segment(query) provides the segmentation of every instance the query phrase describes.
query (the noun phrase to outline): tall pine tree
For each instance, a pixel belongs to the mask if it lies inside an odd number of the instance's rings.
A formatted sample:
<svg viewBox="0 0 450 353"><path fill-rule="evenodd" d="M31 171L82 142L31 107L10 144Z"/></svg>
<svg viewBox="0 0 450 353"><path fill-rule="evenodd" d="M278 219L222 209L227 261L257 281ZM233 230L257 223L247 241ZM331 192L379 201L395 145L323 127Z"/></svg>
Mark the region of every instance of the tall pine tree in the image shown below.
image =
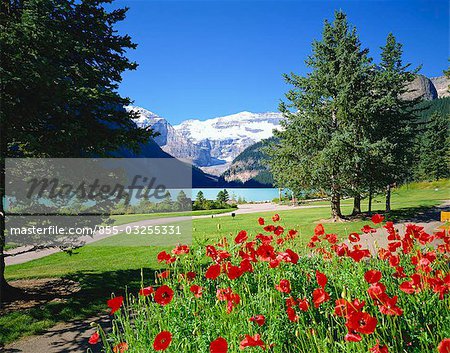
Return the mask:
<svg viewBox="0 0 450 353"><path fill-rule="evenodd" d="M135 148L149 137L151 132L137 128L132 120L133 116L122 108L131 102L117 93L118 84L124 71L135 69L137 65L126 57L126 50L136 48L128 35L119 35L115 30L115 24L125 18L126 9L107 11L103 5L111 0L7 0L1 2L0 23L0 75L1 79L0 134L0 299L9 288L4 279L4 266L5 224L3 202L5 179L5 158L24 157L59 157L104 156L122 146Z"/></svg>
<svg viewBox="0 0 450 353"><path fill-rule="evenodd" d="M373 108L376 118L371 135L374 140L381 142L382 153L375 156L371 162L372 166L370 176L371 188L370 192L385 187L386 195L386 212L390 212L390 197L392 185L404 181L409 173L413 159L412 141L416 132L416 107L421 98L405 100L404 94L408 92L410 84L414 79L419 69L410 70L410 64L404 64L402 58L403 51L401 43L398 42L391 32L387 37L385 46L382 46L381 61L376 73L376 77L373 91L375 98Z"/></svg>
<svg viewBox="0 0 450 353"><path fill-rule="evenodd" d="M279 106L286 119L282 124L282 129L274 134L280 139L268 151L271 156L271 168L277 185L291 189L296 194L303 190L325 190L331 197L331 218L338 219L342 217L340 202L342 193L360 193L360 173L364 170L362 166L366 139L363 127L371 116L366 113L370 100L370 83L373 70L367 50L362 48L355 28L348 24L346 15L339 10L335 14L334 23L325 22L321 41L313 41L313 52L306 62L311 71L307 76L301 77L295 74L285 75L286 81L294 87L286 95L288 102Z"/></svg>

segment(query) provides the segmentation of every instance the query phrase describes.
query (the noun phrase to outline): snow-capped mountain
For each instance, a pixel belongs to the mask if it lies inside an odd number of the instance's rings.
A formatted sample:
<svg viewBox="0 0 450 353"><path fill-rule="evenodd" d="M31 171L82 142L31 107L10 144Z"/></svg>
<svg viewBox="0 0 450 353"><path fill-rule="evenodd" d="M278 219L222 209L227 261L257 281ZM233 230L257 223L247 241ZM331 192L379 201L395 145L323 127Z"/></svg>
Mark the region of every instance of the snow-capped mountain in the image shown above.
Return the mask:
<svg viewBox="0 0 450 353"><path fill-rule="evenodd" d="M247 147L263 139L273 136L273 129L277 128L282 117L281 113L266 112L268 113L253 113L244 111L236 114L214 118L202 121L198 120L187 120L178 125L174 126L175 130L187 139L206 148L210 151L211 157L217 159L217 164L230 162L241 152Z"/></svg>
<svg viewBox="0 0 450 353"><path fill-rule="evenodd" d="M178 158L191 160L193 164L202 167L207 167L228 164L241 152L247 147L266 138L272 137L273 129L278 128L282 114L272 112L260 113L243 112L231 115L204 120L187 120L178 125L173 126L165 119L143 108L130 106L126 108L136 112L139 116L136 120L137 124L142 127L150 126L161 134L154 139L164 151Z"/></svg>

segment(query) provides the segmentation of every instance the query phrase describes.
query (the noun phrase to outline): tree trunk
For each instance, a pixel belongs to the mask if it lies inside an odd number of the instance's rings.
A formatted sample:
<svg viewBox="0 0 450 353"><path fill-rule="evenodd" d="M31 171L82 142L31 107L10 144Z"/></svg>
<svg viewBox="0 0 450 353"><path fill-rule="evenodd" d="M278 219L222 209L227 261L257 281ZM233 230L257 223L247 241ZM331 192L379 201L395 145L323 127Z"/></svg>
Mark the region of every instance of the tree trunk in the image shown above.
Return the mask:
<svg viewBox="0 0 450 353"><path fill-rule="evenodd" d="M385 212L388 213L391 211L391 186L389 183L386 188L386 205Z"/></svg>
<svg viewBox="0 0 450 353"><path fill-rule="evenodd" d="M5 242L5 214L4 207L5 185L5 160L4 155L0 155L0 308L2 305L2 303L5 297L5 291L7 290L8 286L5 280L4 274L5 268L4 252Z"/></svg>
<svg viewBox="0 0 450 353"><path fill-rule="evenodd" d="M339 221L342 217L341 209L340 204L340 194L336 185L333 180L331 191L331 215L334 221ZM334 176L332 176L332 179L334 179Z"/></svg>
<svg viewBox="0 0 450 353"><path fill-rule="evenodd" d="M361 195L359 194L354 197L354 203L353 207L352 216L355 216L361 214Z"/></svg>
<svg viewBox="0 0 450 353"><path fill-rule="evenodd" d="M341 219L342 217L342 215L340 205L340 194L336 192L332 194L331 199L331 214L332 218L336 221Z"/></svg>
<svg viewBox="0 0 450 353"><path fill-rule="evenodd" d="M372 202L373 194L371 189L369 190L368 205L368 212L370 216L372 213Z"/></svg>

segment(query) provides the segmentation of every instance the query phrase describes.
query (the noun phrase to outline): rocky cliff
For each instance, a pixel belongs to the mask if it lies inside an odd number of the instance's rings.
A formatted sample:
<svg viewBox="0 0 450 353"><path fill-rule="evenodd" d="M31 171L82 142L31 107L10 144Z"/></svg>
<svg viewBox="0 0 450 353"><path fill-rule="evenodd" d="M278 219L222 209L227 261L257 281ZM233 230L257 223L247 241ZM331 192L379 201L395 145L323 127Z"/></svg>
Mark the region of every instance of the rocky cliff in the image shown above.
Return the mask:
<svg viewBox="0 0 450 353"><path fill-rule="evenodd" d="M413 82L408 86L408 92L402 95L405 100L411 100L415 99L420 98L424 100L433 100L438 98L438 94L436 89L432 81L428 78L422 75L417 75Z"/></svg>
<svg viewBox="0 0 450 353"><path fill-rule="evenodd" d="M434 86L437 92L439 98L448 97L450 97L449 87L450 83L450 79L445 76L440 76L438 77L434 77L430 78L430 79Z"/></svg>

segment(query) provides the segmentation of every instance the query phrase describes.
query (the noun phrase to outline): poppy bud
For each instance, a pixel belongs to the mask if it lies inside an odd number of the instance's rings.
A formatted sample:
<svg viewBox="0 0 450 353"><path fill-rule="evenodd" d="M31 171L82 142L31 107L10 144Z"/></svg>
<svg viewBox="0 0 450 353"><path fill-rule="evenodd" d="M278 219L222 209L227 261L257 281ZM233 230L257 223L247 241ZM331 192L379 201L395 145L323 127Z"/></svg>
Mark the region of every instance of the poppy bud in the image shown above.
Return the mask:
<svg viewBox="0 0 450 353"><path fill-rule="evenodd" d="M346 294L347 296L347 289L344 285L341 295L341 298L343 298L347 299Z"/></svg>

